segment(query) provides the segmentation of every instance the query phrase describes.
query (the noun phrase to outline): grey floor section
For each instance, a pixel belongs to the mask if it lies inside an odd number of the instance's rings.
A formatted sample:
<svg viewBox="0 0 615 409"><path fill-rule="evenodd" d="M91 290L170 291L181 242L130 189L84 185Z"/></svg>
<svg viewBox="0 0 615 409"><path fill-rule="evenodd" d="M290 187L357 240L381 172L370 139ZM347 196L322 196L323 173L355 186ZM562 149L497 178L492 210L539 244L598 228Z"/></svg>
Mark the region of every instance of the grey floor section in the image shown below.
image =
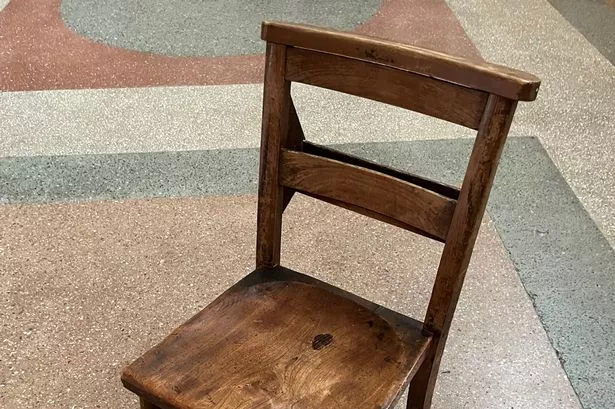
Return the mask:
<svg viewBox="0 0 615 409"><path fill-rule="evenodd" d="M615 265L615 252L593 221L537 141L528 139L517 142L515 149L509 150L489 208L505 246L509 251L523 283L530 296L560 358L585 409L615 408Z"/></svg>
<svg viewBox="0 0 615 409"><path fill-rule="evenodd" d="M118 47L173 56L223 56L262 53L264 47L260 39L259 30L261 21L268 19L302 22L346 30L350 30L369 19L379 8L381 0L349 0L337 1L315 0L307 1L293 0L289 1L271 0L266 1L216 0L169 1L163 0L138 1L114 0L101 1L95 0L63 0L61 7L61 14L66 24L83 36Z"/></svg>
<svg viewBox="0 0 615 409"><path fill-rule="evenodd" d="M564 367L585 409L603 409L615 407L615 346L612 342L615 332L615 253L565 181L537 139L533 138L512 138L507 145L489 204L488 210L530 296ZM0 200L4 203L31 203L132 198L242 194L256 192L258 152L255 148L230 150L98 155L42 156L7 158L0 161ZM400 168L456 184L460 182L470 151L471 139L335 145L339 149Z"/></svg>
<svg viewBox="0 0 615 409"><path fill-rule="evenodd" d="M6 158L0 160L0 203L38 203L83 200L102 200L127 198L174 197L238 194L256 191L258 176L258 151L254 149L231 149L227 150L185 151L175 152L53 156L45 156Z"/></svg>
<svg viewBox="0 0 615 409"><path fill-rule="evenodd" d="M615 64L615 1L611 0L548 0L551 4L605 56L611 63Z"/></svg>

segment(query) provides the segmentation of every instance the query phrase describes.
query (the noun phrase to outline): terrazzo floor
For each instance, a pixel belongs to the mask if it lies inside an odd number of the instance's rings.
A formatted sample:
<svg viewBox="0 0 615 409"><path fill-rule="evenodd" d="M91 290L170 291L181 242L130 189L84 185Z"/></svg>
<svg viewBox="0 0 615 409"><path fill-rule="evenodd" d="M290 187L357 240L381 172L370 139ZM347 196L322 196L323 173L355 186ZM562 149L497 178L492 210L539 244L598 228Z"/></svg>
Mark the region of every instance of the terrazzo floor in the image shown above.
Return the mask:
<svg viewBox="0 0 615 409"><path fill-rule="evenodd" d="M410 43L476 59L502 63L537 74L544 81L537 102L520 105L480 235L441 370L433 408L564 408L609 409L615 407L615 216L613 145L615 134L615 74L608 28L595 28L596 13L570 13L570 1L347 0L338 2L220 2L169 2L41 0L0 0L0 320L0 408L62 408L137 407L136 398L120 386L120 369L252 269L253 262L257 147L259 143L264 45L258 40L258 21L267 18L311 22ZM408 315L422 317L441 246L375 221L298 196L288 209L283 246L288 265ZM292 92L307 138L386 163L456 183L465 165L472 134L461 128L395 108L305 86L294 86ZM611 1L583 0L589 10L601 7L604 17L615 11Z"/></svg>

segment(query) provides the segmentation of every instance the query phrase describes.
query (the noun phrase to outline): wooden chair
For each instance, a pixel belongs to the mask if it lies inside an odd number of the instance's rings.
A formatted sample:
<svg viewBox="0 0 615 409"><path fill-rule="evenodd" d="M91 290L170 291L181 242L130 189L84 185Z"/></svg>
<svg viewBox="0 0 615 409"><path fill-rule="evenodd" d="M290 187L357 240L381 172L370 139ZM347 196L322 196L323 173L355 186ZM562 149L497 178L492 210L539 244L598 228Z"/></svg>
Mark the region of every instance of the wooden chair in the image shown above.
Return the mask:
<svg viewBox="0 0 615 409"><path fill-rule="evenodd" d="M233 286L165 339L125 369L122 378L124 386L140 396L142 408L270 408L317 409L330 408L393 408L405 387L409 385L408 409L429 408L443 350L500 156L518 100L531 101L536 97L540 81L534 76L500 66L474 62L433 51L363 36L300 25L264 22L261 36L267 43L257 228L256 270ZM338 205L445 243L432 294L423 324L310 277L280 266L281 215L295 191ZM353 157L305 140L290 94L291 81L314 85L402 107L478 130L463 183L460 189Z"/></svg>

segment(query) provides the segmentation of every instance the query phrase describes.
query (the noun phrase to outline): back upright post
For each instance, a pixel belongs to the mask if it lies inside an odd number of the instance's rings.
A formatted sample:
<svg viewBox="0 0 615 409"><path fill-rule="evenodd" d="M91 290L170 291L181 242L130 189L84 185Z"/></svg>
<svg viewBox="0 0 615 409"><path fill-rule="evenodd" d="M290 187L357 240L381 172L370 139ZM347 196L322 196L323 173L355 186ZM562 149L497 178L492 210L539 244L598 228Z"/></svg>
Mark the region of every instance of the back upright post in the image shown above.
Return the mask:
<svg viewBox="0 0 615 409"><path fill-rule="evenodd" d="M284 192L278 181L278 173L280 152L286 141L290 110L290 82L285 79L286 56L287 46L267 42L264 91L261 146L258 197L256 261L256 268L268 268L277 266L280 262L281 224L282 218Z"/></svg>
<svg viewBox="0 0 615 409"><path fill-rule="evenodd" d="M424 323L425 328L434 335L434 344L428 355L410 384L407 409L426 409L430 407L441 358L469 263L501 155L518 101L491 94L489 96L470 158L460 193L458 203L448 233Z"/></svg>

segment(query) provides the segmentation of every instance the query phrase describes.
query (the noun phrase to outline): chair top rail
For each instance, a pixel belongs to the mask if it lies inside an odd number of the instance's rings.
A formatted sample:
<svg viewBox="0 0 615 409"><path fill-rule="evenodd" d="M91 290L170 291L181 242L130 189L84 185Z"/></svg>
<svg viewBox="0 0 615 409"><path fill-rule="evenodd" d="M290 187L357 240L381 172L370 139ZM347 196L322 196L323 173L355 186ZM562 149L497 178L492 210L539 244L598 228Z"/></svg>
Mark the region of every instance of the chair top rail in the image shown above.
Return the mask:
<svg viewBox="0 0 615 409"><path fill-rule="evenodd" d="M270 42L358 59L407 71L515 100L530 101L535 100L540 84L540 79L531 74L500 65L471 60L423 48L357 34L326 29L308 25L264 21L262 25L261 38Z"/></svg>

